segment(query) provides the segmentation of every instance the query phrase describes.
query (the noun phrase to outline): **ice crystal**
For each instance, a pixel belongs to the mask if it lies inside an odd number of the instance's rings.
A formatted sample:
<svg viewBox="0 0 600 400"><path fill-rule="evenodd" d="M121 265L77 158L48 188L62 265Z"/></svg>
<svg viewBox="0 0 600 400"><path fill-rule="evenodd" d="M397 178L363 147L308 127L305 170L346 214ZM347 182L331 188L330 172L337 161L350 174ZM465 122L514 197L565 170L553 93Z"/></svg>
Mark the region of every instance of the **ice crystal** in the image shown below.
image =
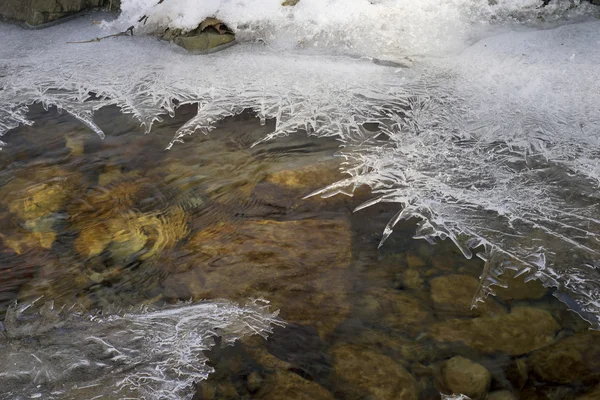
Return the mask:
<svg viewBox="0 0 600 400"><path fill-rule="evenodd" d="M95 109L114 104L137 119L149 130L153 122L175 111L180 104L198 104L197 115L178 129L169 147L196 131L209 133L215 121L251 109L261 120L276 119L276 128L264 141L305 130L309 135L338 137L343 146L344 168L348 178L319 191L319 195L351 194L358 185L368 184L377 197L360 208L379 202L397 203L400 210L384 230L384 241L400 219L416 218L420 221L416 237L434 241L438 238L451 239L468 258L475 253L486 261L475 303L494 291L494 285L504 285L503 272L509 267L558 289L554 294L598 328L600 324L600 253L600 100L600 53L595 51L600 23L595 21L542 30L521 29L489 37L453 56L416 58L409 69L374 64L371 57L340 56L340 52L274 51L266 44L246 44L209 56L194 56L150 37L120 37L95 43L75 44L66 43L101 36L101 29L79 20L41 32L27 32L0 24L0 33L4 39L0 44L0 129L9 129L20 123L28 123L25 105L35 102L63 109L101 135L103 131L92 121ZM358 35L347 43L342 35L337 45L360 43L355 49L370 47L382 59L392 47L369 46L373 39L367 35L361 43ZM438 22L449 30L456 23L468 30L463 16ZM461 2L461 13L470 15L471 6ZM415 23L425 24L429 20L420 14ZM435 26L428 40L439 40ZM529 20L538 18L538 10L529 11ZM409 36L399 36L396 43L411 40ZM272 33L286 27L273 23ZM394 54L398 58L404 51L401 45Z"/></svg>
<svg viewBox="0 0 600 400"><path fill-rule="evenodd" d="M134 310L90 315L74 307L55 309L51 301L39 308L33 304L15 305L8 310L4 324L4 338L0 336L0 350L4 358L0 366L0 383L3 389L0 398L13 400L33 398L54 399L123 399L127 398L146 399L191 399L194 392L193 384L205 378L214 370L206 364L207 357L202 353L215 345L215 337L221 337L221 344L230 344L242 337L255 334L265 336L270 333L273 324L282 325L276 313L269 312L267 304L257 300L242 307L225 301L216 301L159 308L142 308Z"/></svg>

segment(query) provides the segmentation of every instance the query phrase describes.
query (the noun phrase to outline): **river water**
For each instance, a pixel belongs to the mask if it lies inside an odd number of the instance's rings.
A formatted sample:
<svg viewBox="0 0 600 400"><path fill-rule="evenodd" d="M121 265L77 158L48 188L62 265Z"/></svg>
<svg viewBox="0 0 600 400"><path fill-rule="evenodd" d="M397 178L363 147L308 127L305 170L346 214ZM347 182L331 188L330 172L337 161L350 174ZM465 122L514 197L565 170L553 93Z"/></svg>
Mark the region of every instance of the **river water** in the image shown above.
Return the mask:
<svg viewBox="0 0 600 400"><path fill-rule="evenodd" d="M598 396L600 337L595 330L600 322L598 156L600 151L597 52L599 23L578 16L562 22L545 14L537 26L504 24L472 38L442 58L439 39L440 30L411 44L435 43L418 55L408 44L393 54L384 39L370 56L353 35L343 37L344 50L331 51L332 39L286 26L318 49L291 50L272 30L270 43L242 44L212 56L192 56L149 37L120 38L87 44L66 43L100 36L101 29L84 18L39 32L2 24L0 131L6 144L0 155L0 314L4 317L0 348L7 361L0 365L1 398L294 399L439 399L442 393L501 399L592 399ZM239 28L250 40L256 30Z"/></svg>

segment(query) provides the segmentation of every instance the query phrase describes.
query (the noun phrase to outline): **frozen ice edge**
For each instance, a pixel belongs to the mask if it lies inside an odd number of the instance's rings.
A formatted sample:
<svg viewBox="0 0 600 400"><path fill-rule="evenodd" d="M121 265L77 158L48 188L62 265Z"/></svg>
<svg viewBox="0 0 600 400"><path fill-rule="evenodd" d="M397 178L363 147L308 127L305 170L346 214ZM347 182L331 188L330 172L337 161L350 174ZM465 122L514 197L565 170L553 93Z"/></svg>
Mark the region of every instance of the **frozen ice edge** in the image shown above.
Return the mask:
<svg viewBox="0 0 600 400"><path fill-rule="evenodd" d="M65 110L102 136L92 117L97 109L111 104L136 117L149 131L153 122L175 111L176 104L198 104L198 114L179 129L171 145L198 130L208 134L215 121L251 108L260 119L275 118L277 127L264 141L305 129L310 135L339 137L343 144L344 168L349 178L320 191L318 195L351 194L356 186L367 183L378 197L364 207L377 202L397 202L402 209L384 230L384 239L390 235L397 220L420 218L416 237L433 241L437 238L449 238L470 258L474 247L483 246L477 255L486 261L475 303L493 292L493 285L504 285L502 272L510 267L559 289L554 294L598 328L600 324L599 257L598 183L599 179L599 56L594 50L598 37L598 21L563 26L553 30L510 32L480 41L455 57L426 58L407 70L380 66L344 56L327 56L310 52L275 52L258 45L244 45L213 56L189 56L151 38L119 38L90 45L77 45L77 52L64 42L97 36L97 29L78 21L37 34L17 32L14 27L0 25L0 32L11 40L3 41L0 64L5 72L0 77L0 129L6 130L27 122L25 105L37 102ZM377 134L363 128L367 121L380 124ZM99 99L89 102L92 91ZM126 57L110 57L118 52Z"/></svg>
<svg viewBox="0 0 600 400"><path fill-rule="evenodd" d="M207 358L203 353L215 345L215 338L220 337L222 345L230 345L237 340L246 336L257 334L266 338L274 326L284 325L275 312L268 311L268 302L256 299L243 306L219 300L209 302L187 303L158 308L145 306L127 310L104 310L102 314L91 314L77 307L55 309L52 301L39 306L35 302L11 306L7 312L4 332L0 332L0 347L3 357L0 367L1 399L14 400L34 398L75 400L85 398L124 399L129 398L178 400L191 399L194 393L193 383L206 379L213 369L206 364Z"/></svg>

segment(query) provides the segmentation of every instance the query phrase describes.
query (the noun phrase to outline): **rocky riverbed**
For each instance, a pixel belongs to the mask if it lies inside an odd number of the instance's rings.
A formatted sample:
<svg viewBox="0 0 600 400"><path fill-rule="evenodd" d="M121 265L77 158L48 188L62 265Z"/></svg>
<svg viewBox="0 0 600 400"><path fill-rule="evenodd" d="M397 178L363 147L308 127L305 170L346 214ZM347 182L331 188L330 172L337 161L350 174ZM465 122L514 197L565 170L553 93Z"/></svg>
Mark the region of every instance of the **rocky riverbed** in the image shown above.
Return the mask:
<svg viewBox="0 0 600 400"><path fill-rule="evenodd" d="M251 144L272 130L272 121L263 126L249 113L221 121L215 131L168 152L162 151L173 130L195 110L184 107L145 137L131 120L111 107L100 111L96 121L109 133L105 142L83 130L73 118L33 106L30 115L37 124L9 132L10 150L0 153L0 308L3 312L11 301L26 302L41 296L61 304L77 303L88 309L122 305L174 303L181 300L226 299L240 303L259 297L269 301L288 325L277 328L267 341L256 335L206 353L215 371L208 380L197 383L195 399L439 399L441 394L463 393L473 399L595 399L600 378L600 334L560 303L537 281L525 282L522 276L510 279L510 286L474 309L470 306L483 263L465 259L448 241L433 246L411 238L414 222L408 221L378 250L380 232L396 208L380 205L353 214L352 209L370 197L368 188L360 188L354 197L302 198L339 177L336 140L308 139L302 134L250 148Z"/></svg>

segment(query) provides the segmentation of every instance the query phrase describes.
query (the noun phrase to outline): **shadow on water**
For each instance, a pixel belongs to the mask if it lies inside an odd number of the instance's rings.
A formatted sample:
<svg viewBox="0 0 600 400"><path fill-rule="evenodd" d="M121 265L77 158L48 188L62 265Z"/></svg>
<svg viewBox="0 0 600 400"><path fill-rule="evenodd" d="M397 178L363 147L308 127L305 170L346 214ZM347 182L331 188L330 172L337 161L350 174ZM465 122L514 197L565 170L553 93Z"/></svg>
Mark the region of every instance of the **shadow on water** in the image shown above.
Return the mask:
<svg viewBox="0 0 600 400"><path fill-rule="evenodd" d="M441 393L465 393L473 398L506 399L591 399L600 397L600 336L535 281L526 282L520 277L475 309L470 307L483 264L477 259L467 260L448 242L430 245L413 239L414 220L399 226L381 249L377 249L383 228L397 210L393 205L377 205L353 214L352 210L369 197L368 188L359 188L354 197L302 198L308 194L341 178L335 139L314 139L301 133L256 146L250 146L275 128L272 120L263 125L249 112L219 122L209 135L197 135L169 151L164 150L175 130L195 112L195 107L181 107L176 117L157 124L149 136L115 108L100 109L95 119L107 135L105 141L94 136L69 116L31 106L30 117L37 123L8 133L10 146L0 153L0 313L13 301L27 302L42 296L59 304L79 303L87 309L219 298L242 303L251 298L266 298L288 324L277 328L267 341L252 335L228 347L216 347L206 353L215 371L208 379L197 384L195 399L438 399Z"/></svg>

